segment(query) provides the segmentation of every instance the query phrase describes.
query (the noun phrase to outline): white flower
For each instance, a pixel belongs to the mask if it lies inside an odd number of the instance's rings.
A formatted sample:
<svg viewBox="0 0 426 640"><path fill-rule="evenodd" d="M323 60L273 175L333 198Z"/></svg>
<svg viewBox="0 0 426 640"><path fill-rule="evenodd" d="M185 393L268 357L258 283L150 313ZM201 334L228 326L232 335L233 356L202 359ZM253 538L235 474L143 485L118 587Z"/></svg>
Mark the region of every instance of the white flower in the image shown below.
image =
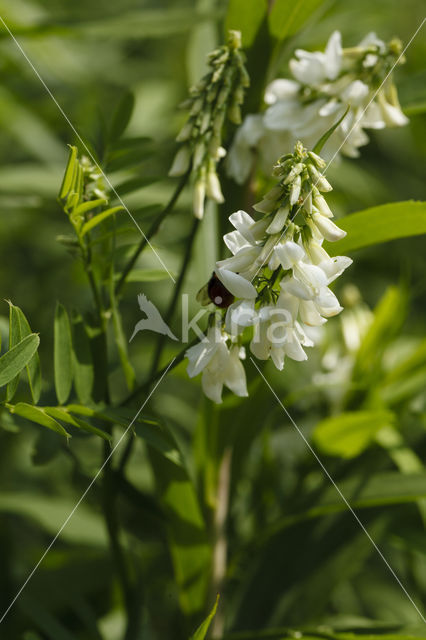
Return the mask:
<svg viewBox="0 0 426 640"><path fill-rule="evenodd" d="M204 340L194 346L189 348L185 354L189 361L187 371L189 377L194 377L202 371L202 387L206 396L214 402L221 403L223 386L227 386L232 392L239 396L248 396L247 389L245 371L240 359L242 354L238 345L233 345L229 350L226 344L228 337L216 327L210 327Z"/></svg>
<svg viewBox="0 0 426 640"><path fill-rule="evenodd" d="M334 31L330 37L326 47L325 52L309 52L299 49L295 51L296 59L291 60L289 66L294 77L302 84L317 86L327 80L334 80L337 76L340 70L342 62L342 54L341 35L339 31Z"/></svg>
<svg viewBox="0 0 426 640"><path fill-rule="evenodd" d="M307 224L310 224L311 228L314 226L322 236L331 242L337 241L341 239L347 235L345 231L341 229L327 217L318 212L314 211L312 214L311 222L309 219Z"/></svg>
<svg viewBox="0 0 426 640"><path fill-rule="evenodd" d="M257 296L257 291L251 282L242 276L224 268L218 268L215 273L220 280L231 294L238 298L255 299Z"/></svg>

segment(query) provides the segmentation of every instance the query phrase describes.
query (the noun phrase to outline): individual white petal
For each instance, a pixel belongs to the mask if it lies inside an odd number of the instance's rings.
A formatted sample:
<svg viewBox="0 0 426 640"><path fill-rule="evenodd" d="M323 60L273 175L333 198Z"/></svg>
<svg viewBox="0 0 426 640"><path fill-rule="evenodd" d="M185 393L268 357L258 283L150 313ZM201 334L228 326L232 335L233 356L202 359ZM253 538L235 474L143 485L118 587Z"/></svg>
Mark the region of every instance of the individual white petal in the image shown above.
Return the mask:
<svg viewBox="0 0 426 640"><path fill-rule="evenodd" d="M395 106L387 102L383 92L379 92L377 98L383 119L387 126L403 126L407 124L409 120L403 113L399 106Z"/></svg>
<svg viewBox="0 0 426 640"><path fill-rule="evenodd" d="M285 348L282 346L272 345L270 351L270 356L276 368L281 371L284 367L285 353Z"/></svg>
<svg viewBox="0 0 426 640"><path fill-rule="evenodd" d="M319 263L318 265L325 273L327 277L327 285L334 281L337 277L341 275L345 269L349 267L353 263L352 259L346 256L336 256L334 257L329 257L325 260Z"/></svg>
<svg viewBox="0 0 426 640"><path fill-rule="evenodd" d="M215 171L210 171L207 175L207 193L208 197L212 199L219 204L224 202L224 197L222 193L221 186L217 175Z"/></svg>
<svg viewBox="0 0 426 640"><path fill-rule="evenodd" d="M312 219L315 225L323 236L329 241L333 242L341 239L346 236L346 232L335 225L333 221L319 213L314 212L312 215Z"/></svg>
<svg viewBox="0 0 426 640"><path fill-rule="evenodd" d="M252 266L260 252L261 248L250 245L241 249L232 257L219 261L216 263L219 268L235 272L240 272L245 270Z"/></svg>
<svg viewBox="0 0 426 640"><path fill-rule="evenodd" d="M303 349L297 336L295 330L289 330L288 339L284 346L284 349L287 356L294 360L298 361L302 361L307 359L307 355Z"/></svg>
<svg viewBox="0 0 426 640"><path fill-rule="evenodd" d="M300 83L310 85L318 85L326 80L325 57L322 52L309 52L299 49L294 52L297 57L290 60L289 66L292 74Z"/></svg>
<svg viewBox="0 0 426 640"><path fill-rule="evenodd" d="M328 41L325 51L325 60L326 74L328 79L333 80L337 77L340 71L342 62L342 49L341 36L340 32L336 30L331 35Z"/></svg>
<svg viewBox="0 0 426 640"><path fill-rule="evenodd" d="M282 280L280 284L283 291L303 300L311 300L313 296L312 290L308 287L302 282L293 277L288 276Z"/></svg>
<svg viewBox="0 0 426 640"><path fill-rule="evenodd" d="M322 117L326 117L334 114L337 112L342 110L342 106L340 102L335 98L332 98L321 107L318 113Z"/></svg>
<svg viewBox="0 0 426 640"><path fill-rule="evenodd" d="M342 307L341 307L337 298L333 292L325 286L320 292L319 296L314 301L321 315L327 318L332 317L336 315L342 311Z"/></svg>
<svg viewBox="0 0 426 640"><path fill-rule="evenodd" d="M243 184L249 176L253 166L255 156L252 152L252 148L257 146L264 132L263 115L250 115L246 117L243 123L239 128L235 136L226 160L226 165L227 173L239 184Z"/></svg>
<svg viewBox="0 0 426 640"><path fill-rule="evenodd" d="M225 324L226 330L233 335L238 335L245 327L252 326L256 323L258 316L257 312L254 307L254 300L241 300L233 303L228 307L226 315Z"/></svg>
<svg viewBox="0 0 426 640"><path fill-rule="evenodd" d="M326 319L321 316L318 310L313 301L300 300L299 309L300 316L303 323L310 326L319 326L325 323Z"/></svg>
<svg viewBox="0 0 426 640"><path fill-rule="evenodd" d="M206 368L203 372L202 379L201 383L204 394L211 400L217 404L222 403L222 398L223 382L222 377L218 375L216 371L211 371Z"/></svg>
<svg viewBox="0 0 426 640"><path fill-rule="evenodd" d="M315 205L318 209L320 213L326 217L331 218L333 217L333 213L331 211L324 197L318 192L318 193L314 195L313 200L313 201Z"/></svg>
<svg viewBox="0 0 426 640"><path fill-rule="evenodd" d="M250 229L255 223L254 219L247 213L243 210L239 210L229 215L229 220L236 230L238 230L249 242L253 242L254 240L253 236Z"/></svg>
<svg viewBox="0 0 426 640"><path fill-rule="evenodd" d="M377 129L381 129L385 128L386 124L383 118L379 105L373 100L368 106L362 116L361 123L360 123L363 127L368 128Z"/></svg>
<svg viewBox="0 0 426 640"><path fill-rule="evenodd" d="M257 296L257 292L252 283L244 278L240 275L228 270L220 268L216 270L216 274L229 292L238 298L255 299Z"/></svg>
<svg viewBox="0 0 426 640"><path fill-rule="evenodd" d="M204 207L206 186L203 177L195 183L193 195L193 212L195 217L202 220L204 213Z"/></svg>
<svg viewBox="0 0 426 640"><path fill-rule="evenodd" d="M362 105L367 97L369 93L369 86L360 80L358 79L351 82L341 94L341 98L348 104L354 107Z"/></svg>
<svg viewBox="0 0 426 640"><path fill-rule="evenodd" d="M235 394L240 397L244 397L248 396L246 378L244 367L240 359L239 349L238 345L231 348L228 360L228 363L224 371L224 384Z"/></svg>
<svg viewBox="0 0 426 640"><path fill-rule="evenodd" d="M274 252L278 257L282 266L284 270L290 269L299 261L305 256L305 252L301 246L296 243L292 241L288 241L281 243L277 244L274 248Z"/></svg>
<svg viewBox="0 0 426 640"><path fill-rule="evenodd" d="M228 248L234 255L241 249L245 247L249 247L252 245L248 241L240 232L235 230L235 231L227 233L223 237L224 242Z"/></svg>
<svg viewBox="0 0 426 640"><path fill-rule="evenodd" d="M274 104L278 100L282 100L296 97L300 89L299 83L288 79L276 79L268 85L265 91L264 100L266 104L270 105Z"/></svg>
<svg viewBox="0 0 426 640"><path fill-rule="evenodd" d="M295 278L301 282L312 292L312 296L317 296L322 288L327 285L327 277L322 269L315 265L309 264L302 262L298 262L293 267L293 273Z"/></svg>

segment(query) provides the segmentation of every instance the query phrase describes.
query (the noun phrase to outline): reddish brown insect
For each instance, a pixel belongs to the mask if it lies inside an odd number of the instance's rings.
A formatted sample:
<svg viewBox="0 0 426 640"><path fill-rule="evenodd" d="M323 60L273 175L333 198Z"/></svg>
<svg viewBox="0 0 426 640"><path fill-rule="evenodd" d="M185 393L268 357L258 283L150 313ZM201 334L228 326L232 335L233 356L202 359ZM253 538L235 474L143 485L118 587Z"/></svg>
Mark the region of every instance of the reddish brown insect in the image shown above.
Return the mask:
<svg viewBox="0 0 426 640"><path fill-rule="evenodd" d="M209 299L219 308L226 308L231 305L234 301L234 297L226 288L216 275L214 272L207 285L207 291Z"/></svg>

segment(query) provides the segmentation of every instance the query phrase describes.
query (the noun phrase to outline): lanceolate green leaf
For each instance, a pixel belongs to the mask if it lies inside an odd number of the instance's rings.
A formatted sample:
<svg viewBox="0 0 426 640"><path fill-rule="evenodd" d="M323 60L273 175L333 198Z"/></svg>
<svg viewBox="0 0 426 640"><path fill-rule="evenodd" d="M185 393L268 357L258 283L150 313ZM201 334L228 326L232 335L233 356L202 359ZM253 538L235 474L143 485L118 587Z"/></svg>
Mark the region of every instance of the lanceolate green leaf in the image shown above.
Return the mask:
<svg viewBox="0 0 426 640"><path fill-rule="evenodd" d="M72 321L72 331L73 337L72 341L73 349L73 359L74 381L75 390L81 403L87 403L91 401L94 382L94 368L90 345L89 337L82 316L75 316Z"/></svg>
<svg viewBox="0 0 426 640"><path fill-rule="evenodd" d="M19 343L21 339L20 324L17 309L10 301L9 303L9 350L11 349ZM19 382L20 375L18 374L15 378L11 380L7 387L6 393L6 397L9 402L14 396L16 392Z"/></svg>
<svg viewBox="0 0 426 640"><path fill-rule="evenodd" d="M349 412L327 418L318 423L313 434L313 441L320 450L329 455L336 455L346 458L352 458L358 455L373 442L376 434L384 427L391 426L396 418L391 411L357 411Z"/></svg>
<svg viewBox="0 0 426 640"><path fill-rule="evenodd" d="M125 209L121 206L117 206L108 209L96 215L83 225L81 232L81 236L84 236L87 232L91 230L105 220L116 213Z"/></svg>
<svg viewBox="0 0 426 640"><path fill-rule="evenodd" d="M54 328L54 375L56 395L60 404L65 403L70 393L72 384L73 376L72 344L70 323L66 309L58 302L55 313Z"/></svg>
<svg viewBox="0 0 426 640"><path fill-rule="evenodd" d="M70 436L60 423L52 417L48 415L44 408L34 406L26 403L21 402L14 405L8 405L10 412L14 414L27 419L40 425L48 428L68 438L71 437Z"/></svg>
<svg viewBox="0 0 426 640"><path fill-rule="evenodd" d="M32 399L34 404L37 404L41 393L41 376L40 359L37 350L36 352L29 362L26 368ZM32 333L30 326L24 314L20 308L16 306L20 328L20 332L22 338Z"/></svg>
<svg viewBox="0 0 426 640"><path fill-rule="evenodd" d="M325 1L323 0L275 0L269 15L269 29L272 36L278 40L281 41L296 33L303 25L317 8Z"/></svg>
<svg viewBox="0 0 426 640"><path fill-rule="evenodd" d="M216 613L217 608L219 600L219 594L218 594L214 605L212 609L206 618L191 637L190 640L205 640L206 636L211 623Z"/></svg>
<svg viewBox="0 0 426 640"><path fill-rule="evenodd" d="M0 387L10 383L26 366L36 352L40 341L38 335L34 334L29 334L15 346L3 355L0 359Z"/></svg>
<svg viewBox="0 0 426 640"><path fill-rule="evenodd" d="M65 172L59 195L59 199L63 199L67 198L70 192L74 190L75 183L77 175L77 147L73 146L70 146L70 150L68 162Z"/></svg>
<svg viewBox="0 0 426 640"><path fill-rule="evenodd" d="M391 203L374 207L348 215L338 221L339 226L347 232L347 236L336 243L323 243L330 255L343 255L354 250L400 238L419 235L426 233L426 202L406 201L404 202Z"/></svg>
<svg viewBox="0 0 426 640"><path fill-rule="evenodd" d="M96 207L105 205L106 202L105 199L99 198L97 199L92 200L85 202L84 202L77 206L74 212L77 215L82 215L91 211L96 208Z"/></svg>
<svg viewBox="0 0 426 640"><path fill-rule="evenodd" d="M106 440L111 440L111 436L107 433L85 421L72 417L66 407L44 407L43 410L46 414L50 416L56 420L60 420L79 429L98 436Z"/></svg>

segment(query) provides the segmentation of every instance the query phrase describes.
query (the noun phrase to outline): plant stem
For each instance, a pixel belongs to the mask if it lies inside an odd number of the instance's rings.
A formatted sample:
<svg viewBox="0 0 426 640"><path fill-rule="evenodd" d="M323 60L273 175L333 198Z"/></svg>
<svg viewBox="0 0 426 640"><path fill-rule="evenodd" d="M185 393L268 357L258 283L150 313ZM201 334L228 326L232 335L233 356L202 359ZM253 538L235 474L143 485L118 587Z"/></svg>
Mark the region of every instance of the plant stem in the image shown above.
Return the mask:
<svg viewBox="0 0 426 640"><path fill-rule="evenodd" d="M186 249L179 276L173 290L173 295L166 313L164 317L165 323L168 325L172 319L184 281L191 257L194 243L199 226L200 220L195 218L189 235L186 242ZM151 367L149 377L151 378L155 373L159 364L167 335L161 333L158 340Z"/></svg>
<svg viewBox="0 0 426 640"><path fill-rule="evenodd" d="M115 293L118 295L125 283L129 274L136 262L138 258L149 242L151 238L155 235L164 219L173 209L190 176L190 170L183 175L174 192L169 202L163 210L155 219L149 230L144 235L128 262L125 266L115 287Z"/></svg>
<svg viewBox="0 0 426 640"><path fill-rule="evenodd" d="M226 524L228 514L231 473L232 450L231 447L227 447L224 452L219 469L217 489L217 501L213 521L213 553L211 587L211 596L214 597L222 590L226 574L227 562L227 547ZM222 607L220 605L212 624L212 634L219 637L222 635L224 626L224 619Z"/></svg>

